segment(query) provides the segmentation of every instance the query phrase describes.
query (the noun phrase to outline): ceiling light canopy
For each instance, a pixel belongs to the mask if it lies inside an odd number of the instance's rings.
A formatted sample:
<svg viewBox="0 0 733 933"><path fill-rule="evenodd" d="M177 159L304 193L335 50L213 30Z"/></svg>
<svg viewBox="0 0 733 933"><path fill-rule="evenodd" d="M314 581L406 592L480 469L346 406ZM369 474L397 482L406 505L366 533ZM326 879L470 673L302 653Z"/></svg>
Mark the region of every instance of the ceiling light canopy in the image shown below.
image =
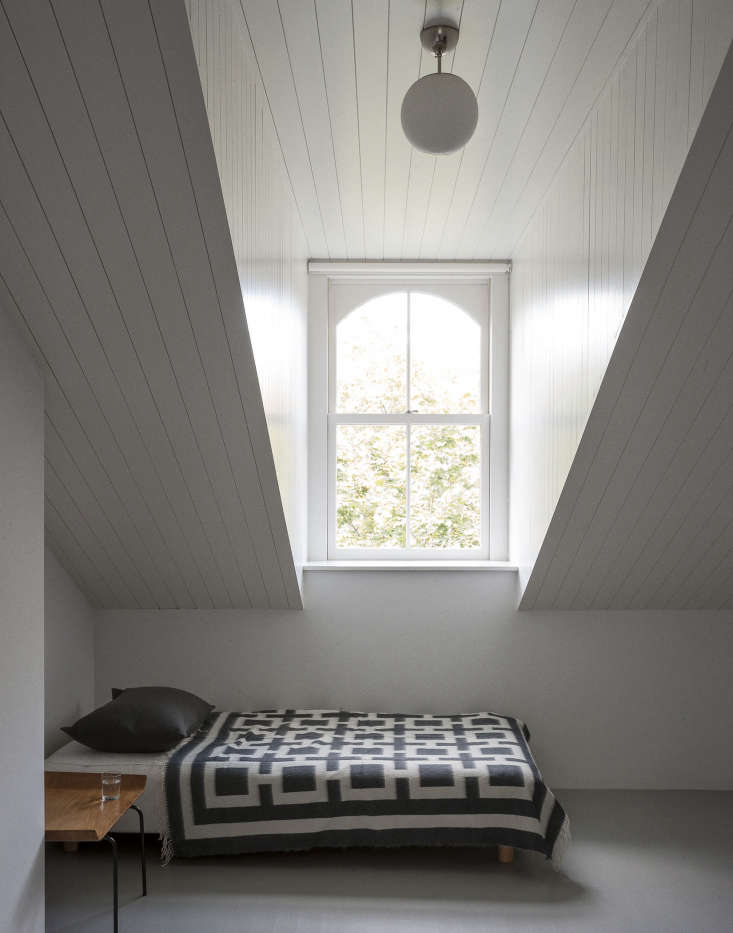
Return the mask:
<svg viewBox="0 0 733 933"><path fill-rule="evenodd" d="M451 153L461 148L472 138L478 119L478 107L476 97L469 85L457 75L442 71L442 55L456 47L459 34L458 28L445 23L426 26L421 33L422 46L434 53L438 61L438 71L418 79L408 90L402 103L401 114L402 127L409 142L419 150L432 154Z"/></svg>

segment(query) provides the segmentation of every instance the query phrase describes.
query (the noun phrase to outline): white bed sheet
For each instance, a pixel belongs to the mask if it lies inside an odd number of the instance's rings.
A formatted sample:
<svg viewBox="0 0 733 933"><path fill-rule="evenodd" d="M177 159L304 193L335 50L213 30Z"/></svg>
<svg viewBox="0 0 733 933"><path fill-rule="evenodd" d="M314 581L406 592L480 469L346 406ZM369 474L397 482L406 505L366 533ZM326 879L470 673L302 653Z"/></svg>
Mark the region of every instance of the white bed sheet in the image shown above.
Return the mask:
<svg viewBox="0 0 733 933"><path fill-rule="evenodd" d="M131 753L107 753L92 750L73 740L45 759L45 771L100 772L106 771L147 775L146 789L137 802L144 815L146 833L160 833L164 824L163 778L165 763L175 749L162 753L149 754ZM128 811L115 826L115 832L139 832L138 815L134 812Z"/></svg>

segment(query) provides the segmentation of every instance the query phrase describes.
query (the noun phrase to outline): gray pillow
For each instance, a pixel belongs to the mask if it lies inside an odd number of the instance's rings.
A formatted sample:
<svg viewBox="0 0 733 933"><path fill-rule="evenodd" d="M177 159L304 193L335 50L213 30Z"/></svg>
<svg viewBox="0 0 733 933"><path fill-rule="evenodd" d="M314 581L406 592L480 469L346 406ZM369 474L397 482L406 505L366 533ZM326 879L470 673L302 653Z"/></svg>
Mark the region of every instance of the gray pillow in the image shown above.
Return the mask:
<svg viewBox="0 0 733 933"><path fill-rule="evenodd" d="M62 728L71 738L93 749L106 752L134 752L149 753L169 750L200 727L213 709L213 705L186 691L168 687L139 687L113 691L114 700L78 720L74 725Z"/></svg>

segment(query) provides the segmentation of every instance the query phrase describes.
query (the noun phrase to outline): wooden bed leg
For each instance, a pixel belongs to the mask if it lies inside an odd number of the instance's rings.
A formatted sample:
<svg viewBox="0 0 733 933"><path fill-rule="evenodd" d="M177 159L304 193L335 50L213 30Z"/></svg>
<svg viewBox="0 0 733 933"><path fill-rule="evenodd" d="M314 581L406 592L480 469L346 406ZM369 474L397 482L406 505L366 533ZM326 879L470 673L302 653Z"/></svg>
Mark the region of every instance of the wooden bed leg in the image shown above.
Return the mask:
<svg viewBox="0 0 733 933"><path fill-rule="evenodd" d="M63 852L74 852L78 851L79 843L74 841L64 841L63 844Z"/></svg>
<svg viewBox="0 0 733 933"><path fill-rule="evenodd" d="M503 845L498 845L498 862L505 864L512 863L514 859L514 847Z"/></svg>

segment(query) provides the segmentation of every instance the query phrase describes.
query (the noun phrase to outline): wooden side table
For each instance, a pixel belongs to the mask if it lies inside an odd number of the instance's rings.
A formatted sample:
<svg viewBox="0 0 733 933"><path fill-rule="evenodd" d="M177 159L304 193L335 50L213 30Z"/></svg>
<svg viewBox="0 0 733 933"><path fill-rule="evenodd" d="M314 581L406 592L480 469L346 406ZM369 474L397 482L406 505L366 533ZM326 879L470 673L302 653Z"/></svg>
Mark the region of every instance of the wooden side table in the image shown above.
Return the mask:
<svg viewBox="0 0 733 933"><path fill-rule="evenodd" d="M106 841L111 845L113 857L113 931L118 933L118 858L116 842L109 832L127 810L132 809L138 813L140 828L140 840L142 891L144 897L147 893L144 827L143 812L134 804L145 789L146 779L145 775L122 774L119 800L101 802L101 773L81 772L45 772L45 837L47 841L59 841L64 843L93 842Z"/></svg>

